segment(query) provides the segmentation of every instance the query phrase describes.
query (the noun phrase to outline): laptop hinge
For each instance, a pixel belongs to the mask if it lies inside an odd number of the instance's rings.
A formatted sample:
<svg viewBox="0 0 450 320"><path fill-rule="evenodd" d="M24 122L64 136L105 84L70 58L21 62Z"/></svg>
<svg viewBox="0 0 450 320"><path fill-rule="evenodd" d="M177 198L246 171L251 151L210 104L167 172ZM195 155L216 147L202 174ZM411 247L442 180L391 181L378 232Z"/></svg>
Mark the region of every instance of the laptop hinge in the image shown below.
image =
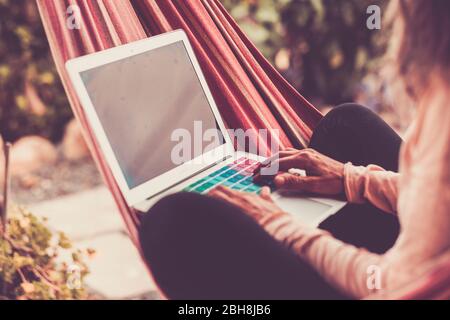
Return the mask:
<svg viewBox="0 0 450 320"><path fill-rule="evenodd" d="M145 201L151 200L151 199L160 195L165 192L190 179L201 173L206 171L220 163L223 162L232 157L232 155L228 155L222 159L213 163L210 165L196 172L182 180L158 192L147 198L146 199Z"/></svg>

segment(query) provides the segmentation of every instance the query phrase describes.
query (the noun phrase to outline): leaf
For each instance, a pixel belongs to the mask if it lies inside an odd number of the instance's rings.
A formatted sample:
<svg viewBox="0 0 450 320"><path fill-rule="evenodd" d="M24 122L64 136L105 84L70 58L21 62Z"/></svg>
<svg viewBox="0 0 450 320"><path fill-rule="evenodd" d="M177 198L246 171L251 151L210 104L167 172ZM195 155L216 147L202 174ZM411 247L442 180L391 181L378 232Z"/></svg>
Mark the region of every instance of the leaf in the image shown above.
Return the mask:
<svg viewBox="0 0 450 320"><path fill-rule="evenodd" d="M363 69L366 65L369 59L368 58L368 54L366 49L362 47L359 47L357 51L356 57L355 60L355 68L359 70Z"/></svg>
<svg viewBox="0 0 450 320"><path fill-rule="evenodd" d="M267 23L275 23L280 20L279 19L279 14L276 9L273 5L269 5L271 6L261 6L257 11L255 17L258 21L258 22Z"/></svg>
<svg viewBox="0 0 450 320"><path fill-rule="evenodd" d="M28 46L31 42L32 38L32 35L30 31L27 26L18 26L17 28L16 26L15 32L19 37L21 41L24 46Z"/></svg>
<svg viewBox="0 0 450 320"><path fill-rule="evenodd" d="M27 100L24 95L17 95L15 99L15 102L17 106L20 110L26 110L28 104Z"/></svg>
<svg viewBox="0 0 450 320"><path fill-rule="evenodd" d="M241 24L241 27L244 31L250 38L252 41L260 44L265 42L265 41L269 39L270 34L269 31L262 26L254 23L245 22Z"/></svg>
<svg viewBox="0 0 450 320"><path fill-rule="evenodd" d="M21 215L18 219L20 227L21 227L25 229L29 227L30 225L30 220L26 217L22 216Z"/></svg>
<svg viewBox="0 0 450 320"><path fill-rule="evenodd" d="M21 286L24 292L27 294L33 293L35 291L35 287L32 283L28 282L25 282L21 284Z"/></svg>
<svg viewBox="0 0 450 320"><path fill-rule="evenodd" d="M290 51L284 48L280 50L279 50L275 57L275 64L278 69L279 70L284 71L288 69L289 69L290 63Z"/></svg>
<svg viewBox="0 0 450 320"><path fill-rule="evenodd" d="M11 71L10 67L7 65L1 65L0 68L0 78L3 80L7 80L10 75Z"/></svg>
<svg viewBox="0 0 450 320"><path fill-rule="evenodd" d="M19 269L33 264L33 259L29 257L23 256L18 255L20 254L14 253L13 262L16 268Z"/></svg>
<svg viewBox="0 0 450 320"><path fill-rule="evenodd" d="M70 249L72 246L71 242L64 232L59 232L59 240L58 244L61 248L66 249Z"/></svg>
<svg viewBox="0 0 450 320"><path fill-rule="evenodd" d="M355 18L355 12L353 11L352 4L345 1L343 2L341 6L342 17L345 24L349 26L355 25L354 24L356 19Z"/></svg>
<svg viewBox="0 0 450 320"><path fill-rule="evenodd" d="M96 250L91 248L89 248L86 250L89 258L91 258L95 256L96 254Z"/></svg>
<svg viewBox="0 0 450 320"><path fill-rule="evenodd" d="M230 13L235 18L233 19L239 20L244 18L248 16L249 12L249 6L247 2L241 2L241 3L233 7Z"/></svg>
<svg viewBox="0 0 450 320"><path fill-rule="evenodd" d="M53 73L49 72L43 72L39 77L39 81L43 84L45 84L50 85L54 83L55 79Z"/></svg>
<svg viewBox="0 0 450 320"><path fill-rule="evenodd" d="M332 56L329 62L331 68L333 69L337 69L343 65L344 61L344 56L341 51L336 51Z"/></svg>
<svg viewBox="0 0 450 320"><path fill-rule="evenodd" d="M315 11L317 16L316 17L317 22L322 22L325 16L325 8L322 0L310 0L313 8L314 8Z"/></svg>

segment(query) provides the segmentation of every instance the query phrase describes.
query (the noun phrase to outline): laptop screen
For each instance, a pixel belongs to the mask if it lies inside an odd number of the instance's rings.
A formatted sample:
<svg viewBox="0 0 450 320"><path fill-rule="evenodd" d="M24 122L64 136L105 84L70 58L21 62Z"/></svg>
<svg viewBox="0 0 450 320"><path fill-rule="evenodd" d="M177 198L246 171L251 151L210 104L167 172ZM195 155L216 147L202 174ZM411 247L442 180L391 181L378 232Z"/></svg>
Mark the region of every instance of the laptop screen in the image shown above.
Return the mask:
<svg viewBox="0 0 450 320"><path fill-rule="evenodd" d="M208 148L214 148L223 143L223 139L213 139L214 141L203 141L202 137L205 130L217 128L215 118L183 42L178 42L82 72L81 77L84 84L130 189L140 185L182 164L179 160L188 161L202 154Z"/></svg>

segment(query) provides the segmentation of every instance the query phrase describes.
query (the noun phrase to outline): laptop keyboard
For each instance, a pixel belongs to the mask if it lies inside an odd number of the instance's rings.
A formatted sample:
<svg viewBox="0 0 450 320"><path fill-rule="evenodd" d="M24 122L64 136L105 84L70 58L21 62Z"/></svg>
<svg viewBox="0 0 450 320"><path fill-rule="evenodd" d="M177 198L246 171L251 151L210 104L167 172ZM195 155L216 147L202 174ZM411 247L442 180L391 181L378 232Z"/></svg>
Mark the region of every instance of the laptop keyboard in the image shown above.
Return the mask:
<svg viewBox="0 0 450 320"><path fill-rule="evenodd" d="M246 192L259 194L262 187L253 183L253 172L259 163L260 162L243 157L230 164L221 168L207 176L193 183L184 189L182 190L188 192L207 193L219 185L222 185L235 190Z"/></svg>

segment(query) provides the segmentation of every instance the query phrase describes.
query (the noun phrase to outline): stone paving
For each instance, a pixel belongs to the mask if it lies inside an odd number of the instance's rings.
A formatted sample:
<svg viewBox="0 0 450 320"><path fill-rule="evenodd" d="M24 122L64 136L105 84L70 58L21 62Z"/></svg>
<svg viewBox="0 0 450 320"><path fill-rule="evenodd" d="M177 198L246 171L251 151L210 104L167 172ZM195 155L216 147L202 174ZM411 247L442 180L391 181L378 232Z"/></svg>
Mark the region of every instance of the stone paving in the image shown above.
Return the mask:
<svg viewBox="0 0 450 320"><path fill-rule="evenodd" d="M86 286L101 297L107 299L154 299L158 298L155 286L136 249L128 237L121 217L108 190L104 187L99 187L94 189L28 206L30 211L39 216L47 217L50 228L56 230L65 232L77 248L91 248L96 250L96 254L87 261L91 272L86 278Z"/></svg>

